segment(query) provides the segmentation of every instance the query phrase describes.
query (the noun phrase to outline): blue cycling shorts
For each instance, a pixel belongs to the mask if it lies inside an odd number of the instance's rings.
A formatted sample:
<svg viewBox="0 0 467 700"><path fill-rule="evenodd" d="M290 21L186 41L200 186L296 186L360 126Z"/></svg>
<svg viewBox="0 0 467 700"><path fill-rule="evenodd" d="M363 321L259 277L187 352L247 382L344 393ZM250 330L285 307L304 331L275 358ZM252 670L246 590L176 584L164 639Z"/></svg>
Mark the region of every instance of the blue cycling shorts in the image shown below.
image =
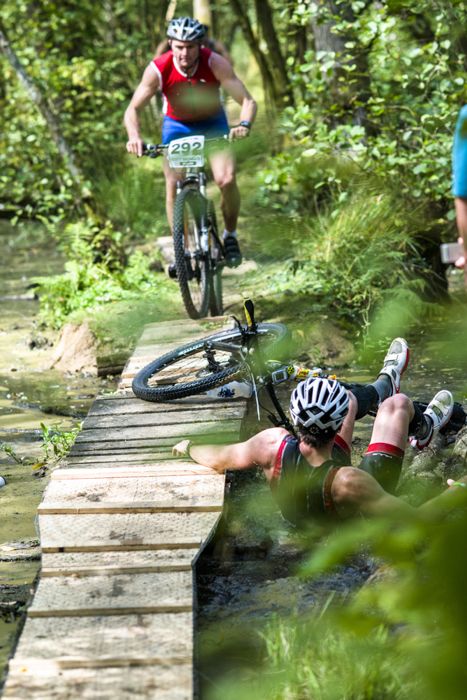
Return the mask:
<svg viewBox="0 0 467 700"><path fill-rule="evenodd" d="M162 127L162 143L167 144L175 139L193 135L203 135L207 137L215 137L225 135L229 133L229 128L225 112L222 109L218 114L208 119L190 122L185 122L176 120L164 115Z"/></svg>
<svg viewBox="0 0 467 700"><path fill-rule="evenodd" d="M460 197L467 198L467 105L464 105L460 110L457 121L455 131L453 147L453 159L452 163L453 169L453 183L452 192L455 197Z"/></svg>

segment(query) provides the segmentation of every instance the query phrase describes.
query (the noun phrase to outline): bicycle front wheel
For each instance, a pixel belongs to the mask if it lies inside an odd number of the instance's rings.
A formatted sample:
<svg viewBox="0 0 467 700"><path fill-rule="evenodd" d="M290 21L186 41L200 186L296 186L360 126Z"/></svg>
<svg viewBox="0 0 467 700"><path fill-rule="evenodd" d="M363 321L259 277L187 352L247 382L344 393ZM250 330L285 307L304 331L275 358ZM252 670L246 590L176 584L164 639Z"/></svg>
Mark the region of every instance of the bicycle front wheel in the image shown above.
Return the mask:
<svg viewBox="0 0 467 700"><path fill-rule="evenodd" d="M205 206L205 200L199 192L186 186L179 193L175 201L173 235L176 272L183 302L189 316L194 319L206 316L208 312L209 300L209 265L208 254L201 249L200 241L201 235L201 222Z"/></svg>
<svg viewBox="0 0 467 700"><path fill-rule="evenodd" d="M147 401L161 402L199 394L242 376L248 376L248 364L241 354L245 344L244 338L240 330L236 328L227 331L223 331L180 347L155 360L140 370L133 380L132 389L136 396ZM257 330L258 336L255 341L263 358L278 358L285 350L284 346L288 335L287 328L281 324L260 323Z"/></svg>

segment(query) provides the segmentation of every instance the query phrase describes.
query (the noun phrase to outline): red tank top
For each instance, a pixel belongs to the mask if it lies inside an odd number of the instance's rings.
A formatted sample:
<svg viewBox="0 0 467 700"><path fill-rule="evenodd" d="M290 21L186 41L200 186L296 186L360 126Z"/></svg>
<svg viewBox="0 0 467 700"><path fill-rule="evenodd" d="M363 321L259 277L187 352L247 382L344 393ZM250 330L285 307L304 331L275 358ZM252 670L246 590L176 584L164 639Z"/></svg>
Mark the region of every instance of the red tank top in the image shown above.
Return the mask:
<svg viewBox="0 0 467 700"><path fill-rule="evenodd" d="M153 60L153 64L159 76L161 88L165 101L165 112L169 118L181 121L198 121L217 115L221 109L220 90L220 84L210 68L210 58L213 51L201 46L198 65L194 75L188 77L181 72L180 68L176 66L172 51L168 51L161 56Z"/></svg>

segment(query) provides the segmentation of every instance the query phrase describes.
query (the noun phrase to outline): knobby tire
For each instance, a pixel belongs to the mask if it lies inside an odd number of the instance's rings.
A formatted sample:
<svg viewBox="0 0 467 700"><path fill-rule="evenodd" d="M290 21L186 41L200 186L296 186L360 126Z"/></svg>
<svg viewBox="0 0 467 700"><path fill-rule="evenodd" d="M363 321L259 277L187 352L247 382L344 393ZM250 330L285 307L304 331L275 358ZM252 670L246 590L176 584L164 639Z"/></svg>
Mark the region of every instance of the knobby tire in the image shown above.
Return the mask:
<svg viewBox="0 0 467 700"><path fill-rule="evenodd" d="M213 370L204 356L209 343L233 343L239 347L243 345L241 333L237 327L191 342L172 351L155 360L140 370L133 380L132 389L136 396L146 401L159 402L182 398L202 393L228 382L235 378L248 373L246 362L234 352L220 349L216 358L219 366ZM285 342L288 337L287 327L279 323L259 323L257 342L262 356L278 360L285 352ZM154 385L154 381L161 381L159 386Z"/></svg>
<svg viewBox="0 0 467 700"><path fill-rule="evenodd" d="M202 213L205 207L205 200L199 192L190 187L184 187L178 194L175 201L173 234L175 263L178 281L184 306L190 318L197 319L207 316L209 306L210 284L210 262L207 257L201 254L196 258L191 257L188 262L185 251L187 246L190 254L201 252L197 249L194 233L195 227L200 231Z"/></svg>

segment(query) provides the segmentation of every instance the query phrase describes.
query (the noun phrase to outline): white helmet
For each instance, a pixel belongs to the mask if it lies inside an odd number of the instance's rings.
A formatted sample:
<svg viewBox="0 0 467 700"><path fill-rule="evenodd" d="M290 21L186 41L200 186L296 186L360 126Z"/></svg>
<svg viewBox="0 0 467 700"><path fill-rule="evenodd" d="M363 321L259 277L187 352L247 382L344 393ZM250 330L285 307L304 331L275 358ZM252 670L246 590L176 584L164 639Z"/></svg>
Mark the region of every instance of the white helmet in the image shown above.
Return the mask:
<svg viewBox="0 0 467 700"><path fill-rule="evenodd" d="M205 26L195 19L188 17L182 17L180 18L176 18L171 21L168 26L167 33L167 38L183 41L200 41L204 36L206 32Z"/></svg>
<svg viewBox="0 0 467 700"><path fill-rule="evenodd" d="M336 431L341 425L348 411L349 401L347 390L336 380L320 377L308 377L307 379L299 383L291 395L290 406L290 411L294 424L309 428L314 425L324 430L330 428Z"/></svg>

